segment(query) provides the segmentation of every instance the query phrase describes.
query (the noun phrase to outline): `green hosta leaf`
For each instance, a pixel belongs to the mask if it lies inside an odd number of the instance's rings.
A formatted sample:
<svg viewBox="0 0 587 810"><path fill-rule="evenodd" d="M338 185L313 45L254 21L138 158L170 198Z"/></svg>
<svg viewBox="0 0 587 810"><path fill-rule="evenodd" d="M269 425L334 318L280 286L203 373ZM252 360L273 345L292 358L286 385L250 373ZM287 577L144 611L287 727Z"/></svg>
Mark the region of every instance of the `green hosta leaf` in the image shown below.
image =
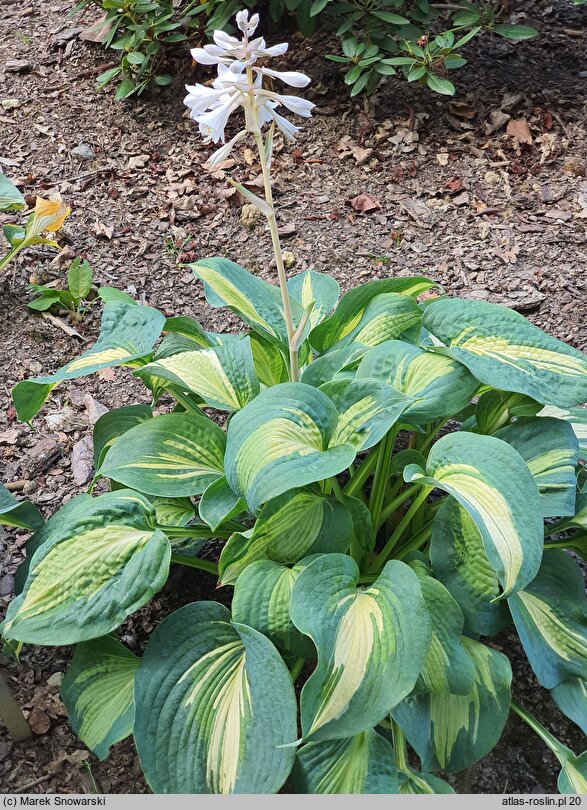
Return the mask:
<svg viewBox="0 0 587 810"><path fill-rule="evenodd" d="M443 770L453 772L467 768L487 754L499 739L508 716L510 700L511 667L506 657L497 651L463 636L462 644L473 662L475 669L474 684L467 695L455 695L448 692L410 696L393 710L394 719L399 723L408 740L422 761L423 768L427 771Z"/></svg>
<svg viewBox="0 0 587 810"><path fill-rule="evenodd" d="M496 436L514 447L526 462L538 486L543 517L568 516L575 513L576 485L576 471L579 450L576 438L570 425L562 420L536 417L528 419L521 419L497 432Z"/></svg>
<svg viewBox="0 0 587 810"><path fill-rule="evenodd" d="M404 418L411 423L429 422L459 411L465 407L479 387L479 383L463 365L449 357L425 350L402 341L392 340L383 343L367 352L361 362L357 371L357 379L364 377L372 377L383 381L414 400L404 414Z"/></svg>
<svg viewBox="0 0 587 810"><path fill-rule="evenodd" d="M271 343L258 334L252 333L250 336L250 340L256 374L260 382L269 387L285 382L289 381L289 373L283 350L275 344Z"/></svg>
<svg viewBox="0 0 587 810"><path fill-rule="evenodd" d="M435 283L423 277L408 277L373 280L351 290L342 296L333 315L314 328L310 335L310 343L319 352L324 351L349 334L359 322L367 305L377 296L384 293L400 293L407 296L415 297L435 286Z"/></svg>
<svg viewBox="0 0 587 810"><path fill-rule="evenodd" d="M525 40L538 36L538 31L534 28L529 26L516 24L497 24L493 26L492 31L502 37L515 41Z"/></svg>
<svg viewBox="0 0 587 810"><path fill-rule="evenodd" d="M299 302L304 310L313 303L313 307L309 319L310 327L313 328L323 321L330 314L338 299L340 288L336 279L330 276L309 269L304 272L291 278L287 283L289 294Z"/></svg>
<svg viewBox="0 0 587 810"><path fill-rule="evenodd" d="M231 489L246 499L250 512L255 512L260 505L288 490L321 480L342 472L355 458L355 449L347 444L333 447L328 444L338 422L338 414L332 401L320 391L302 383L286 383L266 390L233 416L228 427L225 466L226 479Z"/></svg>
<svg viewBox="0 0 587 810"><path fill-rule="evenodd" d="M0 524L7 525L33 530L41 527L44 522L42 515L34 504L29 501L19 501L0 483Z"/></svg>
<svg viewBox="0 0 587 810"><path fill-rule="evenodd" d="M541 518L539 493L531 473L522 458L510 445L497 438L466 433L454 433L442 437L433 447L428 458L426 474L416 465L409 465L404 471L405 480L439 487L454 497L469 513L480 531L486 554L499 579L506 597L522 588L534 578L540 565L543 547L543 523Z"/></svg>
<svg viewBox="0 0 587 810"><path fill-rule="evenodd" d="M559 775L557 782L558 791L562 794L581 795L587 795L587 751L577 757L570 750L564 761L563 767Z"/></svg>
<svg viewBox="0 0 587 810"><path fill-rule="evenodd" d="M582 729L583 733L587 735L587 681L580 678L574 677L560 683L551 690L551 695L558 708L570 719L578 726Z"/></svg>
<svg viewBox="0 0 587 810"><path fill-rule="evenodd" d="M193 496L201 493L214 481L222 476L225 439L225 433L209 418L191 413L176 412L155 417L131 428L110 447L98 472L102 475L151 495L167 497Z"/></svg>
<svg viewBox="0 0 587 810"><path fill-rule="evenodd" d="M509 423L512 418L521 417L535 417L541 409L541 405L525 395L491 389L483 394L478 400L475 411L476 432L491 435Z"/></svg>
<svg viewBox="0 0 587 810"><path fill-rule="evenodd" d="M580 453L583 458L587 456L587 408L577 408L563 409L552 406L546 406L539 412L538 416L543 417L552 417L564 420L571 424L573 430L578 441Z"/></svg>
<svg viewBox="0 0 587 810"><path fill-rule="evenodd" d="M203 282L207 302L213 307L228 307L242 318L250 327L287 346L288 340L282 305L281 295L278 288L253 275L239 265L224 258L214 257L189 265L197 277ZM299 323L303 310L299 303L289 296L294 324Z"/></svg>
<svg viewBox="0 0 587 810"><path fill-rule="evenodd" d="M0 212L7 212L20 210L26 208L26 203L21 193L14 185L4 174L0 173Z"/></svg>
<svg viewBox="0 0 587 810"><path fill-rule="evenodd" d="M102 761L107 757L111 746L131 735L134 722L134 679L141 660L112 636L106 636L76 646L75 652L62 684L61 697L68 710L69 721L74 731L88 748Z"/></svg>
<svg viewBox="0 0 587 810"><path fill-rule="evenodd" d="M321 555L301 573L294 587L290 611L293 622L301 632L311 637L318 651L318 665L301 692L301 721L304 740L317 741L354 735L373 726L410 692L415 684L430 642L430 622L417 577L407 565L398 561L388 562L376 581L368 588L356 588L360 571L351 557L340 554Z"/></svg>
<svg viewBox="0 0 587 810"><path fill-rule="evenodd" d="M302 561L291 567L275 563L269 560L258 560L248 565L236 582L231 608L234 621L247 625L264 634L281 650L312 659L315 655L315 649L312 641L297 630L290 617L290 605L294 584L308 562Z"/></svg>
<svg viewBox="0 0 587 810"><path fill-rule="evenodd" d="M37 533L37 542L42 541L33 556L23 592L10 603L5 621L1 629L6 637L34 644L53 645L71 644L105 635L115 629L126 617L144 604L164 585L168 574L171 554L169 542L162 532L154 530L155 508L139 494L126 489L102 495L66 512L60 520L55 520L59 513Z"/></svg>
<svg viewBox="0 0 587 810"><path fill-rule="evenodd" d="M94 462L95 468L99 469L108 450L120 436L133 427L152 418L153 414L150 406L143 404L137 404L116 409L103 414L95 423L93 435Z"/></svg>
<svg viewBox="0 0 587 810"><path fill-rule="evenodd" d="M410 563L420 582L423 597L430 615L432 631L432 639L415 690L433 693L443 693L466 694L470 692L474 678L474 668L471 660L460 643L464 624L463 614L458 605L444 586L431 576L425 564L416 560Z"/></svg>
<svg viewBox="0 0 587 810"><path fill-rule="evenodd" d="M194 505L189 498L173 498L153 497L152 502L155 507L157 523L161 526L180 526L185 527L194 519L196 512Z"/></svg>
<svg viewBox="0 0 587 810"><path fill-rule="evenodd" d="M339 415L337 425L330 439L330 446L347 444L353 446L357 452L370 448L382 439L410 404L411 400L380 380L365 378L359 380L335 380L325 384L320 388L332 401L336 407Z"/></svg>
<svg viewBox="0 0 587 810"><path fill-rule="evenodd" d="M343 495L341 499L343 503L351 513L353 524L353 532L349 554L359 566L360 570L364 570L370 559L375 546L376 537L372 521L371 515L365 503L359 499L348 495Z"/></svg>
<svg viewBox="0 0 587 810"><path fill-rule="evenodd" d="M455 792L449 783L432 774L431 774L410 769L398 772L399 782L399 794L417 795L422 794L453 794Z"/></svg>
<svg viewBox="0 0 587 810"><path fill-rule="evenodd" d="M236 515L246 511L246 504L243 499L231 490L224 475L209 485L202 495L199 505L199 514L202 520L214 531L223 523Z"/></svg>
<svg viewBox="0 0 587 810"><path fill-rule="evenodd" d="M14 388L12 393L18 417L22 421L30 421L40 409L48 397L52 389L60 382L92 373L102 368L127 364L148 354L159 336L165 321L164 315L156 309L135 304L114 303L105 305L102 317L100 334L98 340L91 349L70 362L54 374L19 382Z"/></svg>
<svg viewBox="0 0 587 810"><path fill-rule="evenodd" d="M296 702L290 675L277 651L266 637L243 624L231 624L228 610L215 602L199 602L180 609L167 618L156 628L149 641L136 677L135 692L136 709L135 740L146 779L154 793L186 793L257 794L278 792L293 765L294 749L288 746L296 737Z"/></svg>
<svg viewBox="0 0 587 810"><path fill-rule="evenodd" d="M74 298L79 300L87 298L92 288L92 272L89 264L86 260L82 261L80 257L76 257L70 266L67 273L68 285L69 291Z"/></svg>
<svg viewBox="0 0 587 810"><path fill-rule="evenodd" d="M345 346L355 343L365 347L374 347L385 341L397 338L419 327L421 321L422 313L416 301L411 297L395 293L384 293L373 298L365 307L355 325L336 343L336 350Z"/></svg>
<svg viewBox="0 0 587 810"><path fill-rule="evenodd" d="M354 736L338 740L308 743L299 749L291 778L294 787L297 793L308 794L394 794L398 792L398 776L394 761L394 752L390 743L373 729L369 729Z"/></svg>
<svg viewBox="0 0 587 810"><path fill-rule="evenodd" d="M350 512L344 505L333 499L305 490L291 490L267 502L263 507L249 537L239 534L233 535L223 549L219 563L220 580L224 584L234 583L239 575L251 562L261 559L268 559L278 563L294 563L311 554L347 551L354 531Z"/></svg>
<svg viewBox="0 0 587 810"><path fill-rule="evenodd" d="M468 633L491 636L501 631L511 621L506 602L496 600L500 593L499 579L488 559L480 532L469 513L455 500L448 499L440 508L434 519L431 542L429 552L434 574L444 585L460 607L465 618L465 626Z"/></svg>
<svg viewBox="0 0 587 810"><path fill-rule="evenodd" d="M216 409L232 411L240 409L259 393L259 382L255 371L250 343L247 337L222 347L195 351L186 351L148 364L135 373L140 376L146 374L166 379L185 390L199 395L207 404Z"/></svg>
<svg viewBox="0 0 587 810"><path fill-rule="evenodd" d="M186 338L193 342L200 348L209 348L214 345L201 325L193 318L189 316L176 316L166 319L163 331L172 334Z"/></svg>
<svg viewBox="0 0 587 810"><path fill-rule="evenodd" d="M510 597L509 606L523 647L540 684L546 688L552 688L562 681L575 676L587 679L587 602L582 572L576 563L562 550L555 549L545 551L542 565L537 576L525 589Z"/></svg>
<svg viewBox="0 0 587 810"><path fill-rule="evenodd" d="M450 355L463 364L482 382L495 388L526 394L540 402L551 405L568 406L587 401L587 356L545 333L518 313L504 306L471 300L442 298L432 301L424 311L423 326L446 346Z"/></svg>

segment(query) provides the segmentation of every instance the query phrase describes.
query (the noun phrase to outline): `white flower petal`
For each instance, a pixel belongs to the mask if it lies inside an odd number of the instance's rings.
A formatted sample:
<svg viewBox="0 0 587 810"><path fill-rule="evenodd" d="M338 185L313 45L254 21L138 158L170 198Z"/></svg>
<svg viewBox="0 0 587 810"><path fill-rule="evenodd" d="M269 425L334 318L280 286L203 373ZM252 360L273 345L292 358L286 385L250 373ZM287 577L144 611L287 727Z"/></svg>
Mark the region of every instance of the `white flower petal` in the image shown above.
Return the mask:
<svg viewBox="0 0 587 810"><path fill-rule="evenodd" d="M311 102L298 96L277 94L274 96L278 103L286 107L294 113L302 117L310 117L312 109L316 106Z"/></svg>
<svg viewBox="0 0 587 810"><path fill-rule="evenodd" d="M198 123L200 132L204 137L216 143L222 141L224 144L224 131L231 113L240 105L240 97L234 96L222 105L208 112L194 118Z"/></svg>
<svg viewBox="0 0 587 810"><path fill-rule="evenodd" d="M204 48L195 48L191 49L191 57L198 63L204 65L216 65L228 61L225 56L221 57L211 54Z"/></svg>
<svg viewBox="0 0 587 810"><path fill-rule="evenodd" d="M236 135L228 142L210 156L206 163L210 168L212 168L227 158L230 154L236 144L245 137L247 133L243 130Z"/></svg>
<svg viewBox="0 0 587 810"><path fill-rule="evenodd" d="M254 68L263 74L279 80L290 86L301 88L305 87L310 83L311 79L303 73L295 71L279 71L263 67L264 68Z"/></svg>
<svg viewBox="0 0 587 810"><path fill-rule="evenodd" d="M270 110L270 114L287 140L291 141L295 140L295 135L299 132L299 128L294 125L282 116L277 113L273 110Z"/></svg>
<svg viewBox="0 0 587 810"><path fill-rule="evenodd" d="M288 48L288 43L279 43L279 44L266 48L264 47L258 50L258 55L264 57L270 57L282 55L287 52Z"/></svg>
<svg viewBox="0 0 587 810"><path fill-rule="evenodd" d="M221 30L217 30L213 32L213 39L217 46L225 50L241 49L242 45L241 41L235 37L232 36Z"/></svg>
<svg viewBox="0 0 587 810"><path fill-rule="evenodd" d="M226 92L224 88L217 90L199 84L192 86L185 85L188 93L184 100L184 104L197 113L202 113L219 101Z"/></svg>

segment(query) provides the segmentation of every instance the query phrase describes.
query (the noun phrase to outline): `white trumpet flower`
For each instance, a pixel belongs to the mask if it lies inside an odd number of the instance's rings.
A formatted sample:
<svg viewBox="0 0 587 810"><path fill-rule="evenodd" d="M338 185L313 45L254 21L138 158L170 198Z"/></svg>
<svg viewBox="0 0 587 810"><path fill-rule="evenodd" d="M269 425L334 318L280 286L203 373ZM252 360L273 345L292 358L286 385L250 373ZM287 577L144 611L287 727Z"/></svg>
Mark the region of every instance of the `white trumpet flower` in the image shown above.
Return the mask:
<svg viewBox="0 0 587 810"><path fill-rule="evenodd" d="M188 93L184 102L191 110L191 116L198 124L200 132L209 141L224 144L210 159L208 163L212 166L227 158L232 149L242 138L246 132L259 133L264 125L273 122L288 140L293 140L299 129L275 110L281 105L300 117L310 117L314 104L297 96L277 93L263 88L263 78L275 79L291 87L302 88L310 84L310 78L299 71L279 71L257 64L258 60L280 55L287 51L288 46L286 42L268 48L263 37L251 38L259 23L259 14L254 14L249 19L249 12L245 10L237 14L236 23L243 36L239 39L222 31L215 31L213 35L214 43L192 50L192 56L197 63L217 66L217 76L210 87L200 84L186 87ZM244 109L245 117L245 131L225 144L225 129L231 114L240 107Z"/></svg>

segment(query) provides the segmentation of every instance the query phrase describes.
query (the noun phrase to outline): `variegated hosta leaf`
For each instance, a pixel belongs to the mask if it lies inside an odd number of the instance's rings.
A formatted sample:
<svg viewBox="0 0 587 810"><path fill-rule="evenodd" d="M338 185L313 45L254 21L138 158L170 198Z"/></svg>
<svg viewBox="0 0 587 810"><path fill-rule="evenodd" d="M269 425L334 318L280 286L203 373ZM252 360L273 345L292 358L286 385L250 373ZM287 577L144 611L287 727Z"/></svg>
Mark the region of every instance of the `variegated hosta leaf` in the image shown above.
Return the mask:
<svg viewBox="0 0 587 810"><path fill-rule="evenodd" d="M464 620L463 614L458 605L444 586L430 574L426 565L417 559L409 563L419 579L423 597L429 612L432 631L431 642L415 690L434 693L443 693L466 694L470 692L474 677L474 666L461 643Z"/></svg>
<svg viewBox="0 0 587 810"><path fill-rule="evenodd" d="M264 335L285 345L289 344L283 313L281 294L279 288L264 281L233 262L219 257L213 257L189 265L195 274L204 284L204 289L207 302L213 307L227 307L240 316L250 327ZM290 303L294 325L298 324L304 311L299 303L290 295Z"/></svg>
<svg viewBox="0 0 587 810"><path fill-rule="evenodd" d="M138 371L137 375L147 374L168 380L183 390L194 393L202 398L208 405L219 410L235 411L241 408L259 393L259 383L255 370L249 338L245 338L222 347L193 351L186 351L148 364Z"/></svg>
<svg viewBox="0 0 587 810"><path fill-rule="evenodd" d="M338 423L338 413L332 401L319 390L301 383L285 383L266 390L233 416L228 427L225 466L226 479L231 489L245 499L251 512L255 512L261 504L291 489L325 479L341 472L351 464L355 456L355 450L351 445L329 446L330 439Z"/></svg>
<svg viewBox="0 0 587 810"><path fill-rule="evenodd" d="M26 201L18 189L4 174L0 172L0 212L7 212L20 210L26 207Z"/></svg>
<svg viewBox="0 0 587 810"><path fill-rule="evenodd" d="M166 319L163 331L168 333L186 338L201 348L208 348L213 344L202 326L193 318L189 316L174 316Z"/></svg>
<svg viewBox="0 0 587 810"><path fill-rule="evenodd" d="M364 377L373 377L383 381L412 399L412 403L404 414L404 419L411 423L428 422L457 412L466 406L479 386L478 382L462 364L447 356L428 351L400 340L390 340L380 344L366 353L361 362L357 371L357 379Z"/></svg>
<svg viewBox="0 0 587 810"><path fill-rule="evenodd" d="M571 425L579 444L580 453L583 458L587 457L587 408L572 408L564 409L549 405L539 412L538 416L543 417L552 417L566 421Z"/></svg>
<svg viewBox="0 0 587 810"><path fill-rule="evenodd" d="M341 554L321 555L301 573L294 587L290 610L291 618L300 631L312 638L318 651L318 665L301 692L301 721L304 740L319 741L354 735L373 726L414 688L430 642L430 622L417 577L407 565L398 561L388 562L376 581L367 588L357 588L359 570L352 558Z"/></svg>
<svg viewBox="0 0 587 810"><path fill-rule="evenodd" d="M311 554L346 551L350 545L353 533L353 522L349 510L335 499L326 497L309 490L297 490L293 489L266 503L261 510L250 535L234 534L223 548L219 563L220 580L224 585L234 583L242 571L255 560L268 559L278 563L294 563Z"/></svg>
<svg viewBox="0 0 587 810"><path fill-rule="evenodd" d="M570 719L578 726L582 729L583 733L587 735L587 680L578 677L574 677L561 682L551 690L551 695L558 708Z"/></svg>
<svg viewBox="0 0 587 810"><path fill-rule="evenodd" d="M580 568L563 550L554 549L545 551L543 561L537 576L525 589L510 597L509 606L523 647L540 684L549 689L573 676L587 679L587 602L583 577Z"/></svg>
<svg viewBox="0 0 587 810"><path fill-rule="evenodd" d="M566 407L587 401L587 356L545 333L517 312L506 307L485 302L444 298L431 301L424 311L423 326L446 346L450 355L467 366L478 380L495 388L526 394L542 403Z"/></svg>
<svg viewBox="0 0 587 810"><path fill-rule="evenodd" d="M231 608L234 621L251 627L265 635L281 650L310 659L315 658L315 649L312 641L295 627L290 616L290 604L294 583L307 564L306 559L290 567L267 560L258 560L247 566L236 582Z"/></svg>
<svg viewBox="0 0 587 810"><path fill-rule="evenodd" d="M367 305L356 323L345 336L340 338L334 348L336 350L355 343L365 347L374 347L386 341L414 332L417 340L419 327L421 323L422 312L416 301L411 297L395 293L383 293L373 298Z"/></svg>
<svg viewBox="0 0 587 810"><path fill-rule="evenodd" d="M316 358L302 371L301 382L317 387L336 379L343 373L347 373L357 365L359 361L369 349L357 343L353 343L341 348L335 348Z"/></svg>
<svg viewBox="0 0 587 810"><path fill-rule="evenodd" d="M68 711L69 721L74 731L88 748L101 760L107 757L111 746L132 734L134 719L134 680L140 661L130 650L113 637L105 636L88 642L78 644L62 684L61 697Z"/></svg>
<svg viewBox="0 0 587 810"><path fill-rule="evenodd" d="M330 439L330 446L345 444L353 446L357 452L370 448L380 441L410 405L411 400L385 383L379 380L366 378L359 380L335 380L325 384L320 388L333 402L339 414L336 427Z"/></svg>
<svg viewBox="0 0 587 810"><path fill-rule="evenodd" d="M230 489L224 475L209 485L201 497L198 509L200 517L214 531L223 523L236 515L246 511L246 502Z"/></svg>
<svg viewBox="0 0 587 810"><path fill-rule="evenodd" d="M564 421L552 418L534 418L520 419L496 432L495 436L513 446L526 462L538 486L543 517L568 516L574 514L576 493L576 470L579 450L577 441L570 425Z"/></svg>
<svg viewBox="0 0 587 810"><path fill-rule="evenodd" d="M456 695L448 692L411 695L393 710L393 715L422 761L422 767L427 771L444 770L451 773L468 767L487 754L498 741L508 716L510 700L511 667L506 657L499 652L464 636L461 642L472 660L475 668L474 683L467 695Z"/></svg>
<svg viewBox="0 0 587 810"><path fill-rule="evenodd" d="M426 473L415 465L409 465L404 471L405 480L439 487L454 497L469 512L480 532L489 561L496 572L506 597L522 588L533 579L539 568L543 547L543 525L540 509L540 497L532 474L519 454L507 443L497 438L463 432L445 435L433 447L428 458Z"/></svg>
<svg viewBox="0 0 587 810"><path fill-rule="evenodd" d="M93 439L94 462L95 470L99 469L109 448L120 436L133 427L153 417L152 408L145 404L136 404L115 409L104 414L97 420L94 426Z"/></svg>
<svg viewBox="0 0 587 810"><path fill-rule="evenodd" d="M63 521L70 519L70 516L79 511L83 514L87 504L93 503L94 499L89 495L85 493L81 493L67 502L55 513L33 534L29 538L26 543L26 557L19 565L14 577L14 593L17 595L21 593L24 587L30 567L31 562L37 549L43 544L49 532Z"/></svg>
<svg viewBox="0 0 587 810"><path fill-rule="evenodd" d="M313 329L310 335L310 343L317 351L322 352L331 347L350 333L360 320L366 307L378 295L388 293L397 293L414 298L434 286L434 282L422 277L409 277L405 278L391 278L371 281L354 288L342 296L333 315Z"/></svg>
<svg viewBox="0 0 587 810"><path fill-rule="evenodd" d="M417 795L422 794L453 794L455 792L449 783L432 774L409 769L409 771L398 771L399 783L399 794Z"/></svg>
<svg viewBox="0 0 587 810"><path fill-rule="evenodd" d="M151 351L164 326L165 316L156 309L135 304L111 303L104 306L99 337L94 346L53 374L19 382L13 389L12 394L18 417L22 421L30 421L41 408L53 388L60 382L93 373L103 368L128 364L145 356Z"/></svg>
<svg viewBox="0 0 587 810"><path fill-rule="evenodd" d="M250 341L256 375L261 383L269 387L289 381L289 373L284 350L277 345L265 339L260 335L251 332Z"/></svg>
<svg viewBox="0 0 587 810"><path fill-rule="evenodd" d="M483 434L492 435L510 422L512 418L523 417L535 417L541 409L541 404L524 395L492 389L487 391L479 398L475 410L476 431Z"/></svg>
<svg viewBox="0 0 587 810"><path fill-rule="evenodd" d="M33 530L40 528L44 522L42 515L34 504L29 501L20 501L13 496L1 483L0 485L0 524L7 525Z"/></svg>
<svg viewBox="0 0 587 810"><path fill-rule="evenodd" d="M156 511L156 516L157 524L161 526L178 526L185 527L194 519L196 512L195 508L192 502L189 498L173 498L155 497L151 499Z"/></svg>
<svg viewBox="0 0 587 810"><path fill-rule="evenodd" d="M135 691L136 715L134 735L144 774L154 793L184 793L257 794L278 792L290 772L295 752L291 745L296 736L296 702L290 675L278 652L266 637L245 625L231 623L228 610L215 602L198 602L180 609L164 620L151 635L136 677Z"/></svg>
<svg viewBox="0 0 587 810"><path fill-rule="evenodd" d="M287 285L290 295L298 301L304 310L313 303L313 307L309 317L310 328L314 328L328 316L336 304L340 290L338 283L334 277L309 269L304 272L288 280Z"/></svg>
<svg viewBox="0 0 587 810"><path fill-rule="evenodd" d="M155 509L143 496L129 490L120 490L83 502L64 513L60 512L37 533L38 540L42 540L31 561L28 575L23 591L10 604L1 631L7 638L43 645L64 645L88 640L111 632L130 614L147 602L164 584L168 575L171 551L169 541L161 531L154 529Z"/></svg>
<svg viewBox="0 0 587 810"><path fill-rule="evenodd" d="M470 515L456 500L448 499L441 506L434 519L429 554L435 577L444 585L458 604L464 615L466 631L470 634L491 636L499 632L511 622L507 604L503 601L495 601L500 593L499 579L487 556L479 530Z"/></svg>
<svg viewBox="0 0 587 810"><path fill-rule="evenodd" d="M292 783L297 793L306 794L394 794L398 792L398 774L395 766L393 749L390 743L373 729L369 729L354 736L330 741L309 743L299 748L291 778Z"/></svg>
<svg viewBox="0 0 587 810"><path fill-rule="evenodd" d="M587 750L577 757L570 750L566 757L557 781L558 790L560 794L581 795L587 795Z"/></svg>
<svg viewBox="0 0 587 810"><path fill-rule="evenodd" d="M155 417L132 428L122 435L108 451L98 473L147 494L166 497L194 496L201 493L214 481L222 476L225 441L225 434L213 421L203 415L176 412Z"/></svg>

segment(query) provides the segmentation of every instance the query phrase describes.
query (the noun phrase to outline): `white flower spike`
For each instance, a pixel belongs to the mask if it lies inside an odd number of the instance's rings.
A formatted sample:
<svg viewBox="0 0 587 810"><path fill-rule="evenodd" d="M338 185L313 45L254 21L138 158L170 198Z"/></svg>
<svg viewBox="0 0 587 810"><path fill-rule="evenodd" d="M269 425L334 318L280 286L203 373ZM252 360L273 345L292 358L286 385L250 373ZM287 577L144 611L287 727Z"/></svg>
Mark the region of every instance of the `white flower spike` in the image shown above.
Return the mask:
<svg viewBox="0 0 587 810"><path fill-rule="evenodd" d="M280 94L263 88L263 78L278 80L291 87L302 88L310 84L310 78L299 71L277 71L258 64L259 60L281 55L287 51L289 45L285 42L268 48L263 37L252 38L259 24L259 14L250 16L246 9L236 14L236 24L242 35L242 40L221 31L215 31L213 35L214 43L191 50L192 58L201 65L217 65L217 76L210 87L199 84L186 87L188 94L183 102L191 109L191 117L198 123L200 132L208 141L224 144L208 161L212 166L227 158L233 148L244 136L246 132L259 133L263 125L273 122L288 140L292 140L299 129L274 109L281 105L300 117L310 117L314 104L297 96ZM229 117L239 107L243 108L245 115L245 130L225 144L225 130Z"/></svg>

